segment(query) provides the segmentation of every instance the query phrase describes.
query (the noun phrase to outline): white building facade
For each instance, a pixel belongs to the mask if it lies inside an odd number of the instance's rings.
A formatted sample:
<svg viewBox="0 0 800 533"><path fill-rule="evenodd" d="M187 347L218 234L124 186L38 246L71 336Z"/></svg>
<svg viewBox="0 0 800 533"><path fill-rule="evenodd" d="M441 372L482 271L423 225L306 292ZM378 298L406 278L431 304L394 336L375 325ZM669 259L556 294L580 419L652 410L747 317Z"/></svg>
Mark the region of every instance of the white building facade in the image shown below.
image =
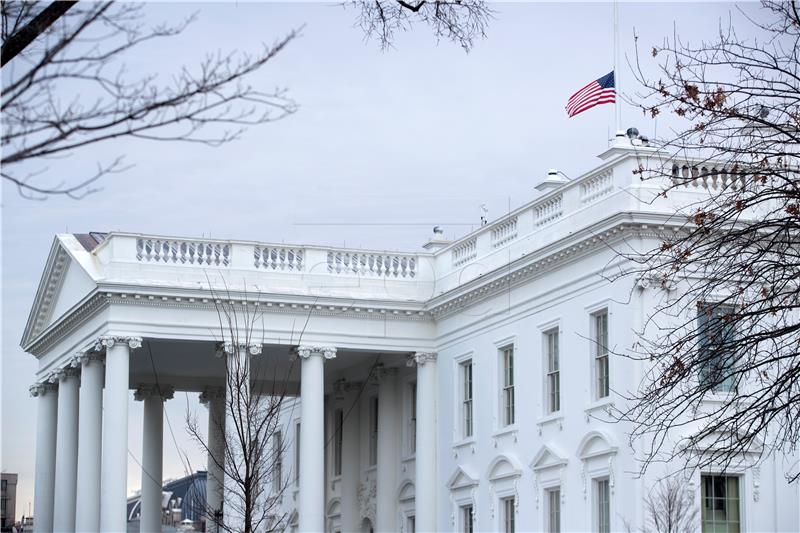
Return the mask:
<svg viewBox="0 0 800 533"><path fill-rule="evenodd" d="M613 423L610 413L622 401L616 391L634 390L646 370L636 362L610 355L632 346L661 289L633 276L609 282L609 271L624 266L618 246L655 244L658 230L683 223L673 215L681 207L724 186L724 179L704 180L657 201L658 183L642 181L634 170L666 164L666 155L618 136L596 168L571 181L548 175L537 199L454 242L431 240L419 254L123 234L57 235L21 343L40 363L32 393L38 400L35 512L38 531L122 531L126 528L128 399L132 389L145 406L141 524L143 532L160 528L162 405L176 390L201 393L211 412L218 412L225 393L226 339L219 326L217 299L264 314L263 325L244 348L254 368L265 363L290 368L287 387L294 397L284 403L280 436L286 443L280 466L287 488L281 500L288 527L302 531L622 531L646 525L645 497L666 470L652 469L639 478L638 451L630 447L625 424ZM684 492L696 503L698 531L800 531L800 493L785 481L783 458L770 457L756 465L685 472ZM211 508L224 508L215 471L210 463L208 496ZM691 161L675 163L679 172L692 168Z"/></svg>

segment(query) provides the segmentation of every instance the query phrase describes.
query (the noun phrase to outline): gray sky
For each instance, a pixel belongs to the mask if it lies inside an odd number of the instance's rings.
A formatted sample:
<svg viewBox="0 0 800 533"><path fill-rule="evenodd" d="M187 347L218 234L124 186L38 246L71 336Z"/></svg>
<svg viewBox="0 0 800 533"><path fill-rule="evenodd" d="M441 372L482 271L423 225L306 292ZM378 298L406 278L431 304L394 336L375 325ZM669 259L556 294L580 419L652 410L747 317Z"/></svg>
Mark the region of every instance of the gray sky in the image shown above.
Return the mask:
<svg viewBox="0 0 800 533"><path fill-rule="evenodd" d="M180 36L137 51L128 58L131 70L168 74L179 66L196 64L207 50L254 50L305 23L304 34L250 80L263 88L286 87L300 106L297 113L281 121L249 130L241 140L216 149L195 145L121 141L96 147L49 165L68 181L85 176L96 164L124 153L132 170L103 179L101 191L80 201L54 198L41 202L20 199L15 190L3 183L2 236L3 323L2 328L2 470L19 473L18 515L32 502L35 440L35 401L27 394L36 368L35 358L22 352L18 345L54 233L118 230L162 234L415 250L429 238L433 224L442 224L448 237L464 234L479 221L481 203L488 205L490 219L533 198L533 186L553 167L573 177L592 167L613 131L613 106L601 106L569 120L563 107L574 90L612 70L611 4L493 4L497 12L486 37L468 55L451 42L437 42L425 26L398 37L395 49L383 52L354 26L356 12L332 4L180 3L147 5L146 12L153 21L176 21L197 9L199 19ZM639 34L646 65L652 65L649 48L672 34L674 22L683 38L710 38L733 7L726 3L700 4L646 3L620 6L620 45L632 58L634 26ZM188 398L179 392L166 408L179 448L188 453L194 468L205 468L201 454L186 440L183 419ZM141 454L141 402L130 402L130 452L137 460ZM169 431L165 428L165 477L177 477L184 473ZM623 123L652 136L656 123L630 108L623 108ZM621 91L632 95L636 90L627 66L621 69ZM141 471L132 458L129 462L129 488L138 487ZM196 408L195 394L188 401Z"/></svg>

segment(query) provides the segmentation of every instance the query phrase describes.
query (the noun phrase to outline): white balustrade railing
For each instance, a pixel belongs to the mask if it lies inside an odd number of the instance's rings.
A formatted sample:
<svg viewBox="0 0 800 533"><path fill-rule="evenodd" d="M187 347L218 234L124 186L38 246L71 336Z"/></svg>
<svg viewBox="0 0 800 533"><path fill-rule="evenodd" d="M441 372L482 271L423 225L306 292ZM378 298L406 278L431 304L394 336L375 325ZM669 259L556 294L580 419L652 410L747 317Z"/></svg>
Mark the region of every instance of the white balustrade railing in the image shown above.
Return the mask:
<svg viewBox="0 0 800 533"><path fill-rule="evenodd" d="M613 189L613 173L611 168L601 173L591 177L580 183L580 192L581 202L584 204L592 203L610 194Z"/></svg>
<svg viewBox="0 0 800 533"><path fill-rule="evenodd" d="M559 194L535 206L534 217L536 227L537 226L542 226L558 219L563 215L563 194Z"/></svg>
<svg viewBox="0 0 800 533"><path fill-rule="evenodd" d="M255 245L254 250L254 263L257 268L261 268L272 271L303 271L304 267L304 250L301 248L293 248Z"/></svg>
<svg viewBox="0 0 800 533"><path fill-rule="evenodd" d="M492 248L497 248L517 238L517 233L518 219L516 215L499 222L492 226L491 231Z"/></svg>
<svg viewBox="0 0 800 533"><path fill-rule="evenodd" d="M671 174L673 182L676 186L692 189L704 189L714 191L722 190L729 187L736 188L744 187L746 183L746 175L740 172L735 172L723 165L705 164L697 164L690 162L684 162L682 163L673 163L671 170Z"/></svg>
<svg viewBox="0 0 800 533"><path fill-rule="evenodd" d="M467 263L477 257L477 238L472 238L459 245L452 249L452 263L453 267L457 267Z"/></svg>
<svg viewBox="0 0 800 533"><path fill-rule="evenodd" d="M417 274L417 258L413 255L385 254L366 252L352 252L337 250L329 250L327 254L327 272L334 274L349 274L363 276L394 278L414 278Z"/></svg>
<svg viewBox="0 0 800 533"><path fill-rule="evenodd" d="M136 260L143 262L213 266L229 266L231 259L231 245L227 243L190 240L176 240L149 238L136 238Z"/></svg>

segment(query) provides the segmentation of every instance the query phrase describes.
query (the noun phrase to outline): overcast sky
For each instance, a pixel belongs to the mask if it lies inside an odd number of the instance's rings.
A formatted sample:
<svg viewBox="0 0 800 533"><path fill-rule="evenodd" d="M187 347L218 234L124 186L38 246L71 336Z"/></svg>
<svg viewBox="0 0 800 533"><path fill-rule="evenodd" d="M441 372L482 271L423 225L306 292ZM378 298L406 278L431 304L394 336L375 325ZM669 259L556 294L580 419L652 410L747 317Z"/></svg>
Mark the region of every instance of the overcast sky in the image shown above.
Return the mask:
<svg viewBox="0 0 800 533"><path fill-rule="evenodd" d="M28 395L37 362L18 346L54 233L120 230L168 235L417 250L429 237L433 224L443 225L448 237L462 235L479 222L481 203L488 206L490 219L533 198L533 186L553 167L573 177L593 167L613 130L613 106L601 106L569 120L563 107L574 90L612 70L611 4L492 4L497 13L486 36L469 54L450 42L437 42L425 26L397 38L395 49L383 52L354 26L356 12L331 4L180 3L147 5L146 12L153 22L176 21L197 9L199 19L180 36L137 51L129 57L130 69L169 75L176 67L196 64L206 50L254 50L305 24L302 35L251 80L265 89L284 86L299 105L297 113L281 121L251 129L238 141L221 147L124 141L94 147L70 159L49 162L51 168L68 181L85 176L96 163L124 154L132 170L103 179L101 191L81 201L53 198L43 202L24 200L4 182L2 213L3 294L2 383L2 470L19 473L18 515L32 502L35 440L35 400ZM710 38L734 8L729 4L623 4L620 8L620 42L624 53L632 58L634 26L644 52L673 33L673 23L685 39ZM188 400L194 409L197 399L180 393L166 405L177 446L165 428L164 478L184 475L176 449L189 453L194 468L204 468L202 455L185 437L183 418ZM138 488L141 473L134 460L141 456L141 403L131 401L129 488ZM623 108L623 123L652 136L657 123L630 108ZM636 93L628 67L621 69L622 93Z"/></svg>

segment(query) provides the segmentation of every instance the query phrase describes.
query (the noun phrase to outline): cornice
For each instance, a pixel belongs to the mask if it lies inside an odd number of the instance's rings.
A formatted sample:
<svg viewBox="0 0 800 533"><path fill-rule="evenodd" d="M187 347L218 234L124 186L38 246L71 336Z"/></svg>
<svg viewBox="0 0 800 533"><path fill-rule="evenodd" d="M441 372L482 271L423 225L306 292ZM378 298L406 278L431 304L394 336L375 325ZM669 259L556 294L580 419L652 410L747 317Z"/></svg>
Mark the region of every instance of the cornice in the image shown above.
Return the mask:
<svg viewBox="0 0 800 533"><path fill-rule="evenodd" d="M520 285L590 253L600 248L607 248L610 244L629 236L652 238L659 238L659 228L664 226L664 221L659 221L655 224L633 222L627 214L622 213L608 226L599 231L589 233L583 238L562 246L556 249L543 250L524 256L430 300L427 309L435 320L440 319Z"/></svg>
<svg viewBox="0 0 800 533"><path fill-rule="evenodd" d="M125 305L177 309L201 309L214 310L220 304L261 309L270 313L328 316L362 319L425 321L440 319L526 282L558 267L626 237L658 238L666 227L674 227L676 222L663 214L621 212L555 243L533 252L425 302L364 301L357 304L337 297L323 303L313 297L271 294L245 295L236 294L224 299L215 298L204 291L178 292L173 288L136 287L131 285L102 285L88 296L69 313L60 318L22 348L37 356L41 356L61 338L78 328L102 310L111 305Z"/></svg>
<svg viewBox="0 0 800 533"><path fill-rule="evenodd" d="M69 262L69 254L62 246L57 237L52 246L38 287L34 306L31 310L23 335L23 345L36 336L45 328L47 321L50 317L55 297L63 281L64 273Z"/></svg>

